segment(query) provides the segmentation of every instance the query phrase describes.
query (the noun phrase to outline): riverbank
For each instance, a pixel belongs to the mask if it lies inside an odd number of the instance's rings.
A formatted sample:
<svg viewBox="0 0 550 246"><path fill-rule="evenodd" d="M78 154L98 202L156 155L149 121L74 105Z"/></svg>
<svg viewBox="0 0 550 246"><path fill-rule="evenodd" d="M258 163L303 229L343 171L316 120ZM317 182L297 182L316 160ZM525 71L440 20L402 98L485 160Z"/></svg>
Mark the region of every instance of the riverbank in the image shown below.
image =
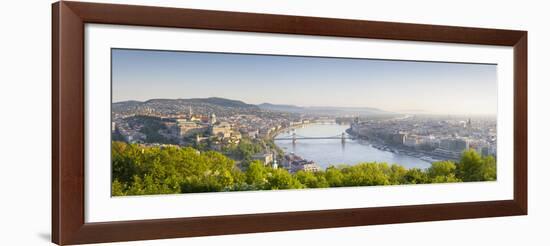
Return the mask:
<svg viewBox="0 0 550 246"><path fill-rule="evenodd" d="M373 147L385 151L387 151L398 154L403 154L423 160L432 163L437 161L450 160L454 161L458 161L458 159L436 154L436 153L425 151L420 150L416 150L409 148L386 144L383 140L368 138L355 133L350 128L346 130L348 134L357 138L370 142Z"/></svg>

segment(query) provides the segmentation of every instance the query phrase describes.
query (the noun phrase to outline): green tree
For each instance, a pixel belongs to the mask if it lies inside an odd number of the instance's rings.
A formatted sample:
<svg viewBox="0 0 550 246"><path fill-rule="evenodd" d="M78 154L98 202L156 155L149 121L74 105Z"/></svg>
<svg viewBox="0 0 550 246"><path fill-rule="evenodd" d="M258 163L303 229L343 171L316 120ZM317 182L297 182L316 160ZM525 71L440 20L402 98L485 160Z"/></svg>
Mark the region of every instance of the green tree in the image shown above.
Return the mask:
<svg viewBox="0 0 550 246"><path fill-rule="evenodd" d="M343 186L359 186L382 185L389 185L390 183L389 178L387 174L389 169L388 165L384 163L361 163L354 166L349 166L341 169L344 175Z"/></svg>
<svg viewBox="0 0 550 246"><path fill-rule="evenodd" d="M395 185L402 184L406 183L405 175L407 174L407 169L404 167L396 164L392 164L394 165L391 165L390 170L388 174L390 184Z"/></svg>
<svg viewBox="0 0 550 246"><path fill-rule="evenodd" d="M267 180L266 189L274 190L287 189L297 189L306 188L296 179L287 171L283 169L271 169L268 176L267 175Z"/></svg>
<svg viewBox="0 0 550 246"><path fill-rule="evenodd" d="M252 156L253 155L260 152L264 149L263 145L258 139L258 142L255 142L247 138L243 138L236 147L229 151L231 154L236 155L239 159L244 160L250 160Z"/></svg>
<svg viewBox="0 0 550 246"><path fill-rule="evenodd" d="M458 163L447 161L435 162L426 170L415 168L409 169L397 164L389 166L385 163L362 163L352 166L347 165L331 166L324 171L314 172L300 171L294 174L284 169L275 169L266 166L259 161L248 161L248 166L244 172L236 166L235 161L220 152L210 151L200 152L193 148L172 146L152 147L113 141L112 146L112 168L113 180L111 187L113 196L207 192L253 190L318 188L331 187L414 184L459 182L464 181L483 181L496 180L496 159L492 156L483 157L473 150L465 151ZM246 156L262 148L262 144L258 142L243 141L243 145L234 147L236 151Z"/></svg>
<svg viewBox="0 0 550 246"><path fill-rule="evenodd" d="M497 177L497 170L496 161L494 157L492 156L487 156L483 158L484 163L482 169L482 173L483 181L495 181Z"/></svg>
<svg viewBox="0 0 550 246"><path fill-rule="evenodd" d="M312 172L298 171L295 175L296 179L307 188L324 188L329 187L329 184L326 179L323 173L321 172Z"/></svg>
<svg viewBox="0 0 550 246"><path fill-rule="evenodd" d="M245 175L246 179L246 183L253 186L259 188L257 189L262 189L267 182L268 171L266 167L259 161L255 161L251 162L247 170Z"/></svg>
<svg viewBox="0 0 550 246"><path fill-rule="evenodd" d="M476 181L487 181L496 180L496 162L493 156L482 157L475 150L471 149L463 153L459 163L457 165L456 176L462 180L467 182Z"/></svg>
<svg viewBox="0 0 550 246"><path fill-rule="evenodd" d="M112 196L123 196L127 194L124 192L125 188L123 184L116 179L112 182L111 192Z"/></svg>
<svg viewBox="0 0 550 246"><path fill-rule="evenodd" d="M449 161L438 161L440 162L436 162L432 163L430 168L428 168L427 173L429 178L432 183L443 183L456 182L460 182L460 179L459 179L455 176L456 166L453 162Z"/></svg>
<svg viewBox="0 0 550 246"><path fill-rule="evenodd" d="M422 184L431 183L428 181L430 181L427 174L420 169L416 168L413 168L408 170L404 177L404 184Z"/></svg>
<svg viewBox="0 0 550 246"><path fill-rule="evenodd" d="M341 170L333 166L330 167L325 170L325 178L327 182L330 187L339 187L343 185L343 182L344 176L341 171Z"/></svg>

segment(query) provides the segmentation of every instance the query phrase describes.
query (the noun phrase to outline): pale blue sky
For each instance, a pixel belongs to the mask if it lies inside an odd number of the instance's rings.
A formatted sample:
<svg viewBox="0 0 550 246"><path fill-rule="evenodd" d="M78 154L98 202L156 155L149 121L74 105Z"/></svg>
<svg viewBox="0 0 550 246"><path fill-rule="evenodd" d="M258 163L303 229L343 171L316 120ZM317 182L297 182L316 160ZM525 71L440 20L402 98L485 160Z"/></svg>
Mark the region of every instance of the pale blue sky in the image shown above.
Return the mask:
<svg viewBox="0 0 550 246"><path fill-rule="evenodd" d="M372 107L395 112L404 112L411 111L440 114L496 114L497 98L497 80L496 65L357 59L237 54L139 50L112 49L112 88L113 102L132 100L142 101L157 98L189 98L222 97L257 104L267 102L277 104L290 104L302 106L327 106Z"/></svg>

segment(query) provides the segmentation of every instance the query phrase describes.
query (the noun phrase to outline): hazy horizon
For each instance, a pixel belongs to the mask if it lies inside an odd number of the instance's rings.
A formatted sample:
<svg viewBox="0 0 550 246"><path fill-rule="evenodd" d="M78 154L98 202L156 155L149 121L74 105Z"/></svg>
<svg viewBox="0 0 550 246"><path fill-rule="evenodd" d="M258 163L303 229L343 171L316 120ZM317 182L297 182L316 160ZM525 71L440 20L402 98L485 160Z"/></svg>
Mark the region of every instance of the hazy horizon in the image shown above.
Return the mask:
<svg viewBox="0 0 550 246"><path fill-rule="evenodd" d="M183 99L217 97L242 101L249 104L260 104L265 103L306 107L328 107L373 108L396 113L406 113L442 115L497 115L497 95L496 64L475 64L361 59L241 54L142 50L112 49L112 103L132 100L143 101L154 99Z"/></svg>

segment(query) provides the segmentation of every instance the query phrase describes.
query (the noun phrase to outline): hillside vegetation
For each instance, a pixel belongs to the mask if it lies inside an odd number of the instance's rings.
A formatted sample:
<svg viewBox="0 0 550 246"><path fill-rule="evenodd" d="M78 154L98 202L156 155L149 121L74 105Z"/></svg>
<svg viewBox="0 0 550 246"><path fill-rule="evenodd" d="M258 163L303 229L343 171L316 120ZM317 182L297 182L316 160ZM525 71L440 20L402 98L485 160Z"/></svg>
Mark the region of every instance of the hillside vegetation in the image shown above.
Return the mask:
<svg viewBox="0 0 550 246"><path fill-rule="evenodd" d="M332 166L323 171L315 172L308 172L300 171L293 174L284 169L274 169L256 161L252 161L242 170L236 167L234 160L218 152L211 151L201 152L189 147L148 147L120 142L112 142L112 196L188 193L230 191L263 190L296 189L338 187L386 185L419 184L481 181L491 181L496 180L496 160L491 156L483 157L473 150L464 151L459 162L446 161L434 162L428 169L406 168L398 164L367 162L354 165L342 165Z"/></svg>

